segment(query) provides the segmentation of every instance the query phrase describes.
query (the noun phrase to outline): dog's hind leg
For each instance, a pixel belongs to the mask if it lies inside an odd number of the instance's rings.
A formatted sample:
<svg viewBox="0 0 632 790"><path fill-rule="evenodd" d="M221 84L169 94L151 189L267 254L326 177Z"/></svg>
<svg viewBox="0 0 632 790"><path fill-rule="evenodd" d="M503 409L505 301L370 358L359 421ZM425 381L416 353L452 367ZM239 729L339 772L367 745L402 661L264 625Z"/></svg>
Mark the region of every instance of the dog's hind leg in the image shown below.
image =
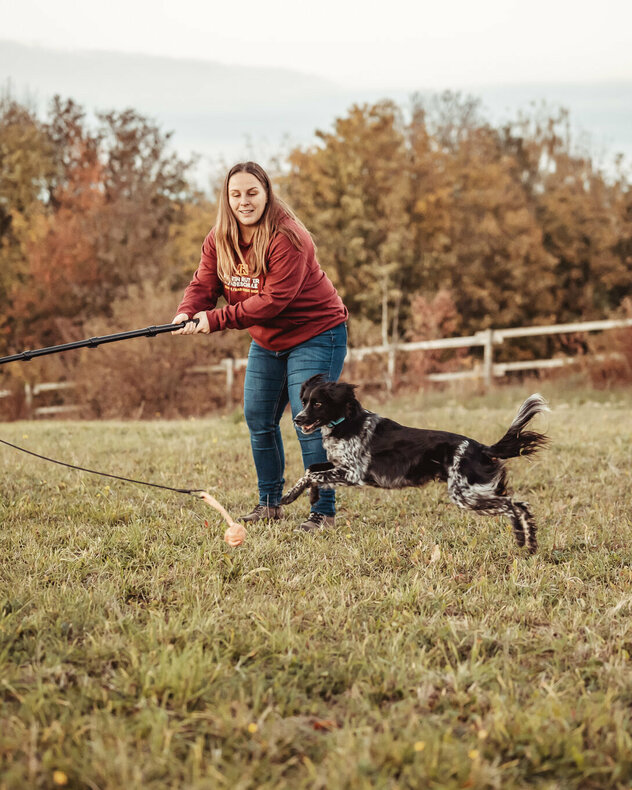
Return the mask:
<svg viewBox="0 0 632 790"><path fill-rule="evenodd" d="M537 549L536 527L534 519L528 507L527 503L514 501L507 497L494 497L489 499L483 499L471 508L479 513L487 515L505 515L512 525L514 536L519 547L526 547L529 554L534 554Z"/></svg>
<svg viewBox="0 0 632 790"><path fill-rule="evenodd" d="M537 551L537 527L533 516L529 508L528 503L521 501L512 501L517 516L521 524L521 533L524 537L522 543L519 540L518 543L522 546L526 542L528 552L532 554ZM518 531L514 525L514 532L518 541Z"/></svg>
<svg viewBox="0 0 632 790"><path fill-rule="evenodd" d="M529 553L534 554L537 549L536 525L527 503L514 501L508 497L477 491L476 487L458 486L452 486L449 483L448 488L450 499L461 508L470 510L483 515L505 515L511 523L516 541L519 547L526 546Z"/></svg>
<svg viewBox="0 0 632 790"><path fill-rule="evenodd" d="M454 461L448 472L447 481L450 499L461 508L471 510L484 515L505 515L511 523L516 541L519 547L526 546L528 551L533 554L537 549L536 525L527 503L513 500L506 494L505 475L502 467L497 467L492 474L483 474L486 470L474 467L471 460L464 458L469 446L465 442L456 452ZM464 468L465 464L469 466L470 479Z"/></svg>

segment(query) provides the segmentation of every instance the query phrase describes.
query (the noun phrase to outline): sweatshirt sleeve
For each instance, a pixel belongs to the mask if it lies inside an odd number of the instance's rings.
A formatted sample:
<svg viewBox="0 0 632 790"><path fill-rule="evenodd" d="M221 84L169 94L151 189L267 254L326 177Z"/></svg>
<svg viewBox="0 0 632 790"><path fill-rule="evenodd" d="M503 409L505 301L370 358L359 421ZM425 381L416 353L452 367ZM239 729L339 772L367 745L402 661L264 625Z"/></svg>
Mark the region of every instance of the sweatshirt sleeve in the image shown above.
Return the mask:
<svg viewBox="0 0 632 790"><path fill-rule="evenodd" d="M298 250L283 233L278 233L270 245L267 258L267 272L261 291L235 304L231 304L207 313L211 332L231 328L240 329L263 323L275 317L294 299L301 288L307 275L307 265L308 255L307 250Z"/></svg>
<svg viewBox="0 0 632 790"><path fill-rule="evenodd" d="M178 313L185 313L191 318L198 312L205 311L213 308L223 291L223 285L217 273L217 260L214 231L211 231L205 239L202 245L200 263L191 281L185 290L182 300L177 310Z"/></svg>

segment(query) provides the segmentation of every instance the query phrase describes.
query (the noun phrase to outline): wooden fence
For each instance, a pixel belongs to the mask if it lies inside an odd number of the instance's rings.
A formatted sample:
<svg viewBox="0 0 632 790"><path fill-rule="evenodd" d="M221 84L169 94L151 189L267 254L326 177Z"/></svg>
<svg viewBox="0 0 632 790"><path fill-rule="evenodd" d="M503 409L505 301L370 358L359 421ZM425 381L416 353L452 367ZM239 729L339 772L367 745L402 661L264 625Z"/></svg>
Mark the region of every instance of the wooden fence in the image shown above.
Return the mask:
<svg viewBox="0 0 632 790"><path fill-rule="evenodd" d="M485 330L469 336L348 349L347 360L357 361L374 354L385 356L387 361L385 383L387 390L393 389L397 353L455 348L483 347L483 362L463 371L428 374L425 378L432 381L445 381L463 379L481 379L487 387L491 386L495 377L501 377L512 371L532 370L557 368L577 363L578 357L571 356L501 363L493 363L494 347L514 338L611 330L619 328L632 327L632 319L621 319L571 323L547 326L522 327ZM224 373L225 379L226 406L233 407L233 385L236 371L245 368L248 360L225 358L219 364L208 366L198 366L191 369L191 373L210 374Z"/></svg>
<svg viewBox="0 0 632 790"><path fill-rule="evenodd" d="M386 368L385 385L388 391L392 390L395 374L397 354L418 351L479 347L483 349L482 361L465 370L441 373L426 374L425 378L432 381L445 381L463 379L480 379L488 387L492 386L494 378L505 376L508 372L557 368L575 364L579 358L571 356L500 363L493 362L494 347L502 344L508 339L559 334L582 333L632 327L632 319L581 322L544 326L521 327L485 330L470 336L450 338L349 349L347 360L358 361L369 355L386 356ZM80 409L80 405L35 406L34 399L41 394L47 392L71 389L76 385L72 382L25 384L25 402L29 416L34 417L75 412ZM246 367L247 359L224 358L218 364L192 367L189 372L193 374L215 375L220 374L225 377L226 407L233 408L233 388L236 372ZM0 398L11 396L11 390L0 390Z"/></svg>

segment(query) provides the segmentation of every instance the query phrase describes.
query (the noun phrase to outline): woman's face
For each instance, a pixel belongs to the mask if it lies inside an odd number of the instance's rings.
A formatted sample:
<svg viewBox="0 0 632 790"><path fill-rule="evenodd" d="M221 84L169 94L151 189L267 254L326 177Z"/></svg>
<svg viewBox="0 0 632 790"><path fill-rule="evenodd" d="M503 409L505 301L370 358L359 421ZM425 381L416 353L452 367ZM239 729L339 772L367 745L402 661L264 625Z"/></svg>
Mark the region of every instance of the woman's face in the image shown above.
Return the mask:
<svg viewBox="0 0 632 790"><path fill-rule="evenodd" d="M267 193L260 181L252 174L245 172L238 172L231 177L228 183L228 197L230 207L242 230L252 229L252 231L261 218L267 203Z"/></svg>

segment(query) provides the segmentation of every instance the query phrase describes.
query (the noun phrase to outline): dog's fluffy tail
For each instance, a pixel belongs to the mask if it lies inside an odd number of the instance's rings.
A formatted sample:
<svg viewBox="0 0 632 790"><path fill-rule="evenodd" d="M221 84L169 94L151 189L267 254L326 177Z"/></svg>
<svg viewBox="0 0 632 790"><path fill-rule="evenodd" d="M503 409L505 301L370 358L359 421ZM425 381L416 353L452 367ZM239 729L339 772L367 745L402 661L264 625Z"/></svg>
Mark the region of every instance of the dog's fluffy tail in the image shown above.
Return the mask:
<svg viewBox="0 0 632 790"><path fill-rule="evenodd" d="M511 425L505 435L496 443L488 448L491 454L495 457L505 459L534 453L549 441L546 435L532 431L523 431L528 423L538 414L549 410L546 400L538 393L532 395L524 401Z"/></svg>

